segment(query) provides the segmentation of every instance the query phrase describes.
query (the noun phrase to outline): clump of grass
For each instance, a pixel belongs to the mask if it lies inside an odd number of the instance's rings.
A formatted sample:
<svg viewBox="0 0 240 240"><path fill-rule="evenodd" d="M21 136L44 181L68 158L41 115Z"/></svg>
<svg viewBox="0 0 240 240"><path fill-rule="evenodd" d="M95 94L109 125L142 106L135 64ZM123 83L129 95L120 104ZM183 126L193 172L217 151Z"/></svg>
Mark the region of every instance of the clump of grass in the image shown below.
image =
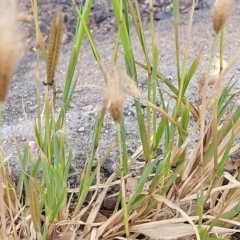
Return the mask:
<svg viewBox="0 0 240 240"><path fill-rule="evenodd" d="M68 69L60 113L55 112L54 96L50 96L48 87L45 88L44 109L40 110L39 80L37 75L38 122L34 128L39 152L36 160L31 153L27 143L22 154L16 143L22 170L16 187L9 181L5 181L5 186L0 188L0 198L4 203L6 194L8 208L5 214L1 211L2 225L2 236L13 235L16 240L21 233L19 227L23 222L22 218L26 216L28 229L32 232L23 236L33 239L67 239L77 237L81 239L135 239L143 235L152 239L175 239L192 235L197 239L225 239L225 234L231 234L239 230L231 229L239 225L239 174L231 175L223 170L229 155L234 153L240 145L233 146L234 141L240 132L240 107L228 109L236 98L236 93L231 94L234 84L229 81L227 87L223 81L229 71L240 58L240 53L227 63L223 56L224 25L230 12L220 14L220 9L227 5L229 10L232 1L216 1L214 7L214 35L208 68L199 79L199 100L197 104L190 102L186 95L190 82L196 73L202 54L201 48L191 64L187 64L190 46L191 28L193 18L194 4L190 13L189 26L182 64L179 47L179 0L173 0L174 23L175 29L176 64L178 89L158 70L160 52L156 43L152 9L154 3L150 0L150 14L152 54L148 52L138 1L112 1L118 30L113 57L114 67L105 73L102 63L87 24L92 2L87 0L82 10L74 3L79 19ZM91 149L82 172L79 188L69 189L67 181L70 176L69 170L72 159L72 150L66 150L67 135L66 134L65 115L71 100L76 83L73 78L84 33L89 41L93 53L107 86L103 94L103 107L96 116L93 132ZM100 168L116 144L115 141L104 156L98 156L98 144L107 108L115 123L119 155L119 163L116 170L104 184L100 183ZM47 63L47 85L53 82L60 49L61 20L59 7L53 19L49 48L46 52L39 29L37 18L37 0L32 0L39 49L37 49L38 63L41 50ZM140 148L130 157L127 153L127 136L122 112L124 101L128 94L133 97L141 140ZM102 204L110 186L120 186L120 190L114 194L117 198L114 209L104 215L100 214ZM146 65L136 61L132 50L130 20L130 15L142 49ZM148 75L148 90L147 99L143 99L137 86L138 80L137 65L146 70ZM120 41L123 47L127 76L116 66L119 52L118 47ZM176 102L171 112L166 99L170 97ZM131 177L131 168L139 168L137 177ZM145 102L147 109L146 119L141 108L141 102ZM193 136L198 133L199 137L196 144L192 144ZM215 48L218 39L220 32L220 48L217 52ZM94 191L91 200L86 202L88 193ZM163 154L156 156L157 149L161 146ZM78 193L71 209L73 193ZM191 113L196 121L189 125ZM97 159L97 168L93 168L93 159ZM4 168L0 175L0 180L4 181ZM141 154L144 158L144 163L137 160ZM157 120L157 113L161 113L161 118ZM31 164L26 175L28 161ZM39 114L42 110L44 118ZM8 230L7 223L11 226Z"/></svg>

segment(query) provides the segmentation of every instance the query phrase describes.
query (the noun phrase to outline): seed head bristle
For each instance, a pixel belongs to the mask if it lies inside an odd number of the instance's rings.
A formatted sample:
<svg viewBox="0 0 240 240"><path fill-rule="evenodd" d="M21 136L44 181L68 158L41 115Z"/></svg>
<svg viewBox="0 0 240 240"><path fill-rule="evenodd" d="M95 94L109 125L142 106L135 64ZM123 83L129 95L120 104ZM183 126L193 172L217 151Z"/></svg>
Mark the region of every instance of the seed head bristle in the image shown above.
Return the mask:
<svg viewBox="0 0 240 240"><path fill-rule="evenodd" d="M228 18L231 12L231 11L233 4L233 0L215 0L213 7L213 25L215 33L217 33L221 30Z"/></svg>
<svg viewBox="0 0 240 240"><path fill-rule="evenodd" d="M56 68L58 62L60 51L62 35L63 27L63 23L61 10L60 6L57 6L57 9L53 17L51 24L49 39L48 51L47 64L47 84L51 85L54 81L55 74Z"/></svg>
<svg viewBox="0 0 240 240"><path fill-rule="evenodd" d="M127 74L123 73L120 69L115 66L110 69L110 70L107 74L107 85L104 92L104 102L105 106L109 109L111 115L115 122L120 122L122 115L122 111L124 100L126 97L128 95L137 99L141 99L141 95L139 90L134 80L130 78Z"/></svg>
<svg viewBox="0 0 240 240"><path fill-rule="evenodd" d="M122 79L121 84L122 82L121 86L123 90L123 92L124 92L129 95L137 99L140 99L141 98L141 94L138 87L137 86L136 82L126 74L125 73L121 73Z"/></svg>
<svg viewBox="0 0 240 240"><path fill-rule="evenodd" d="M124 100L125 96L120 86L121 75L120 70L116 67L114 67L108 72L107 77L107 85L104 94L104 103L105 105L109 110L112 117L115 122L120 123L122 116L122 112Z"/></svg>
<svg viewBox="0 0 240 240"><path fill-rule="evenodd" d="M4 101L7 94L8 88L10 81L12 75L18 61L23 53L23 46L22 46L20 33L18 29L17 18L17 13L16 2L13 0L1 0L0 3L0 102Z"/></svg>

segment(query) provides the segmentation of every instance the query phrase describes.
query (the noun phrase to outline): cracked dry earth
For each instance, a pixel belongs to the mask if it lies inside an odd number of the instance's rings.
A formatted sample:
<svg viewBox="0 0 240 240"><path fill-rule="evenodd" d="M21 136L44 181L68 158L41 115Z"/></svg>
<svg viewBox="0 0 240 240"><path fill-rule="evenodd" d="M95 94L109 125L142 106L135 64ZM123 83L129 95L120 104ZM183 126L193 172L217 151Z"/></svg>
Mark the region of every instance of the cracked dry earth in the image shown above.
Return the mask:
<svg viewBox="0 0 240 240"><path fill-rule="evenodd" d="M26 141L29 137L30 144L34 147L35 143L33 127L36 114L36 97L35 80L36 72L35 51L28 51L19 63L12 80L7 99L4 105L3 120L1 129L2 147L7 157L11 154L9 161L12 168L12 174L17 177L19 169L19 162L13 142L13 134L22 149ZM95 61L89 44L85 38L81 50L81 54L80 73L77 86L72 101L71 106L67 113L66 126L68 147L72 147L74 153L73 166L77 171L81 172L87 158L89 152L94 121L96 113L101 105L102 99L102 87L104 87L104 82L97 64ZM199 72L206 69L209 50L213 35L211 9L202 9L204 10L195 11L191 37L191 45L189 55L189 65L204 45L203 58L199 67ZM170 78L174 84L177 84L176 78L174 33L173 22L173 17L166 18L166 20L155 22L156 34L156 39L160 49L159 71ZM225 44L225 53L226 57L231 58L240 50L240 30L239 26L240 18L240 4L236 3L234 10L226 25ZM127 135L127 143L130 156L140 145L140 141L137 120L132 99L126 99L124 107L124 112ZM109 69L112 64L111 60L117 33L114 29L109 32L93 34L94 39L105 69ZM64 45L63 44L55 79L58 88L57 101L60 102L64 85L69 57L74 42L70 41ZM99 144L99 155L105 154L107 150L117 137L114 123L107 113ZM179 25L181 54L183 54L187 33L189 16L189 12L181 14ZM131 28L134 55L137 61L143 62L144 57L139 44L136 33ZM103 172L111 173L114 169L114 165L118 160L118 152L116 147L103 167ZM138 70L139 87L143 96L147 94L147 73L141 69ZM197 74L191 83L187 94L192 102L196 101L198 93L197 78ZM147 42L150 50L151 40L149 26L146 22L144 26ZM231 72L235 75L235 79L239 81L240 71L239 62ZM121 53L119 51L117 65L124 71L124 61ZM45 75L45 65L42 58L40 76L43 82ZM44 96L44 86L42 86L42 101ZM235 88L239 88L240 84L238 81ZM172 100L170 100L170 107L173 106Z"/></svg>

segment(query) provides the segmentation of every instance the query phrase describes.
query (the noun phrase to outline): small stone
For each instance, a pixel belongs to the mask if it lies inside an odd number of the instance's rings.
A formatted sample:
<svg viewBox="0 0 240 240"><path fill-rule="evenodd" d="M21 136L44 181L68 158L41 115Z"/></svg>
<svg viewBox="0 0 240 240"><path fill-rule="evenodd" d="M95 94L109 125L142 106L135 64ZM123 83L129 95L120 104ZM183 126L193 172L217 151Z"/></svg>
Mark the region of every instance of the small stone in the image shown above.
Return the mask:
<svg viewBox="0 0 240 240"><path fill-rule="evenodd" d="M162 12L159 12L155 15L154 20L160 21L158 20L164 20L170 17L170 14L164 11L160 11Z"/></svg>
<svg viewBox="0 0 240 240"><path fill-rule="evenodd" d="M62 44L66 44L70 41L70 37L65 33L63 33L62 40Z"/></svg>
<svg viewBox="0 0 240 240"><path fill-rule="evenodd" d="M29 141L29 143L28 144L30 148L33 147L31 148L35 147L35 141Z"/></svg>
<svg viewBox="0 0 240 240"><path fill-rule="evenodd" d="M66 4L67 3L71 4L71 1L69 0L57 0L57 3L62 4ZM74 1L78 4L82 4L83 2L83 0L76 0Z"/></svg>
<svg viewBox="0 0 240 240"><path fill-rule="evenodd" d="M210 9L210 4L206 2L200 2L196 5L195 10L206 9Z"/></svg>
<svg viewBox="0 0 240 240"><path fill-rule="evenodd" d="M82 110L83 110L87 112L92 111L93 110L93 106L92 105L88 105L83 107L82 106Z"/></svg>
<svg viewBox="0 0 240 240"><path fill-rule="evenodd" d="M95 20L98 25L100 23L107 19L108 15L102 12L103 11L96 10L95 13Z"/></svg>
<svg viewBox="0 0 240 240"><path fill-rule="evenodd" d="M57 3L62 4L68 3L66 2L69 0L57 0Z"/></svg>
<svg viewBox="0 0 240 240"><path fill-rule="evenodd" d="M102 168L105 174L106 173L108 175L112 174L113 172L113 165L114 163L111 159L107 158L102 166Z"/></svg>
<svg viewBox="0 0 240 240"><path fill-rule="evenodd" d="M123 115L126 116L130 116L134 117L135 115L134 111L132 111L129 107L125 107L123 111Z"/></svg>
<svg viewBox="0 0 240 240"><path fill-rule="evenodd" d="M84 130L84 127L80 127L78 130L78 132L84 132L85 128Z"/></svg>
<svg viewBox="0 0 240 240"><path fill-rule="evenodd" d="M159 157L157 156L163 155L163 150L160 148L158 148L156 152L156 156Z"/></svg>
<svg viewBox="0 0 240 240"><path fill-rule="evenodd" d="M115 206L116 206L116 202L117 202L115 198L108 198L104 199L104 200L102 205L103 209L110 210L114 210Z"/></svg>
<svg viewBox="0 0 240 240"><path fill-rule="evenodd" d="M30 113L34 112L37 108L37 106L35 105L33 106L32 106L28 108L28 112Z"/></svg>

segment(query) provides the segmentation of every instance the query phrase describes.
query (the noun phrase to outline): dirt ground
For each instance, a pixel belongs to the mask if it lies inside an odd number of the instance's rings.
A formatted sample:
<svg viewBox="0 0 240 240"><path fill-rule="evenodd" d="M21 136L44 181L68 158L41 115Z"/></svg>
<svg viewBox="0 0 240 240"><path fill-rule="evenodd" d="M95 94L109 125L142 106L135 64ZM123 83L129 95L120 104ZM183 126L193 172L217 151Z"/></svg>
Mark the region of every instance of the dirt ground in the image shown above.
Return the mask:
<svg viewBox="0 0 240 240"><path fill-rule="evenodd" d="M36 74L35 51L29 50L21 60L13 76L7 99L4 105L3 120L1 131L2 141L2 146L6 156L12 154L9 161L12 168L13 175L17 176L19 168L19 162L13 142L13 133L22 148L29 137L30 144L34 146L35 142L33 131L33 127L36 114L36 99L35 78ZM81 69L77 87L67 116L66 124L67 128L68 146L72 147L74 154L73 167L80 172L85 163L89 152L95 115L102 102L101 90L104 85L98 66L94 58L87 40L85 38L81 51L82 56L81 63ZM204 52L199 71L205 70L207 63L210 46L213 36L211 9L201 9L195 12L191 36L191 46L189 54L189 65L204 46ZM156 40L160 49L160 56L159 71L176 83L176 70L175 63L173 17L169 16L166 20L156 21ZM111 11L109 10L110 15L101 24L96 22L95 12L93 11L90 23L95 42L104 66L106 70L110 69L116 35L116 31ZM74 31L75 18L70 4L63 6L63 12L73 17L71 20L68 16L65 25L65 33L69 38L62 47L56 78L58 90L57 98L60 103L66 75L68 61L73 43L70 38ZM225 55L230 59L240 50L240 31L239 27L240 17L240 5L238 1L230 18L226 25ZM127 143L130 156L140 145L138 126L132 99L127 99L124 108L124 112L127 135ZM117 137L114 123L107 113L99 145L99 152L100 156L105 153L110 145ZM43 34L47 35L53 10L56 3L47 0L43 0L39 2L40 23ZM189 11L183 11L180 18L179 28L181 54L183 53L187 32L189 16ZM118 162L118 152L115 148L103 168L103 175L111 173L114 168L114 164ZM31 23L23 25L27 49L34 46L34 30ZM143 56L135 31L131 29L133 48L136 60L142 62ZM139 85L142 95L146 94L147 73L139 68ZM193 103L197 98L198 88L197 89L196 77L191 84L187 94ZM29 1L20 0L20 9L26 14L31 14ZM150 48L151 39L147 17L144 25L147 42ZM238 80L240 73L240 66L238 62L232 72ZM119 53L118 66L124 70L123 56ZM169 6L165 3L160 3L156 9L156 13ZM41 80L45 79L45 66L42 60ZM170 109L174 102L170 101ZM235 86L239 88L239 83Z"/></svg>

